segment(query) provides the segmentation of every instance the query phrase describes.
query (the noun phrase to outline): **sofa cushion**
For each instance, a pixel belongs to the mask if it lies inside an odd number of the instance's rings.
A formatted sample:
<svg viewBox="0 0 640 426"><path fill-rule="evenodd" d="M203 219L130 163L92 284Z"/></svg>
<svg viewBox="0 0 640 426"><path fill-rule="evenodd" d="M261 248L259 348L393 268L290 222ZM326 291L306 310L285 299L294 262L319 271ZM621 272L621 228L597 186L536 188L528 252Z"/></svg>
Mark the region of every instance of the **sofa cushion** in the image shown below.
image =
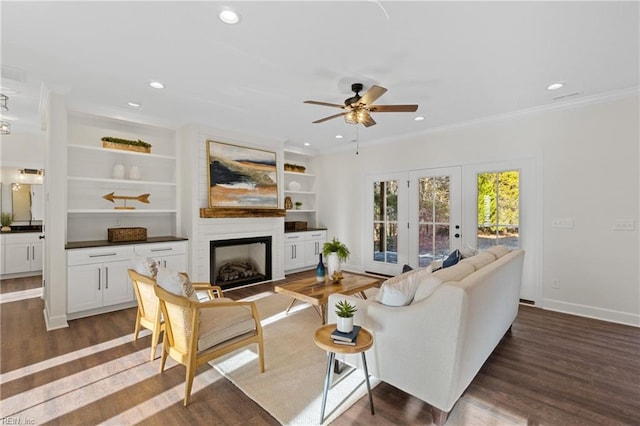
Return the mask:
<svg viewBox="0 0 640 426"><path fill-rule="evenodd" d="M497 259L505 255L510 252L510 249L503 245L495 245L497 246L493 246L486 250L486 252L490 252L490 253L494 254Z"/></svg>
<svg viewBox="0 0 640 426"><path fill-rule="evenodd" d="M420 282L423 277L431 274L431 266L425 268L421 268L409 271L387 280L383 282L379 290L374 297L375 301L388 306L405 306L411 303L414 297L417 288Z"/></svg>
<svg viewBox="0 0 640 426"><path fill-rule="evenodd" d="M472 265L476 271L490 263L496 260L496 257L492 253L488 252L484 252L474 256L464 259L459 263L463 263Z"/></svg>
<svg viewBox="0 0 640 426"><path fill-rule="evenodd" d="M156 281L160 287L171 293L187 298L198 303L198 298L190 281L187 276L163 267L158 267L158 271L156 277Z"/></svg>
<svg viewBox="0 0 640 426"><path fill-rule="evenodd" d="M232 306L228 307L204 308L200 310L200 324L198 340L198 351L203 351L227 340L255 330L255 325L250 308L243 306ZM231 299L225 298L220 298L207 303L218 303L231 301Z"/></svg>
<svg viewBox="0 0 640 426"><path fill-rule="evenodd" d="M433 274L424 277L420 282L417 288L413 299L412 304L422 301L426 299L441 285L443 281L438 277Z"/></svg>
<svg viewBox="0 0 640 426"><path fill-rule="evenodd" d="M155 278L157 273L158 265L154 259L136 254L132 257L133 268L136 272L140 274L151 278Z"/></svg>
<svg viewBox="0 0 640 426"><path fill-rule="evenodd" d="M453 281L460 281L472 273L475 272L475 268L471 265L466 263L460 263L448 268L444 268L438 271L433 273L433 275L439 278L444 282Z"/></svg>

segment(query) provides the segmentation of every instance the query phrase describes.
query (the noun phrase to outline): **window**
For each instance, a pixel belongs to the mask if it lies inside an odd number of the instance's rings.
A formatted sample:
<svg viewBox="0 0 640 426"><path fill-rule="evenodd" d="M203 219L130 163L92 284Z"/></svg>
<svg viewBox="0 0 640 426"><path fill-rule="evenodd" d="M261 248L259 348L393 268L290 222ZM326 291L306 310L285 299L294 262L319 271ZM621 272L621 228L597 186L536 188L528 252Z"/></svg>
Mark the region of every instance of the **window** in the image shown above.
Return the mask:
<svg viewBox="0 0 640 426"><path fill-rule="evenodd" d="M373 260L379 262L398 264L398 180L390 180L388 181L376 181L373 185L373 212L374 216L373 225Z"/></svg>
<svg viewBox="0 0 640 426"><path fill-rule="evenodd" d="M519 206L520 194L519 171L505 171L499 172L478 173L477 178L477 235L478 247L481 251L494 245L502 244L510 248L516 248L520 246L519 237L520 226L519 221L520 211Z"/></svg>

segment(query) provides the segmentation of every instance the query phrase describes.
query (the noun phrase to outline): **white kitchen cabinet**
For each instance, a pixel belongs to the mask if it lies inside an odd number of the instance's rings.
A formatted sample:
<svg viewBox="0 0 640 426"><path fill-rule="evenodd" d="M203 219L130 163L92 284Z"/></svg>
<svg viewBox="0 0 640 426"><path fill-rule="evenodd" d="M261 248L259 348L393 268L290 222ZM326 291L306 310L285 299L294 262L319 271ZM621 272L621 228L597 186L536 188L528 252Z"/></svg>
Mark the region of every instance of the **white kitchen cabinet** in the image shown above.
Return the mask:
<svg viewBox="0 0 640 426"><path fill-rule="evenodd" d="M131 267L131 261L134 251L133 246L123 246L119 247L106 247L72 250L67 251L67 313L72 314L82 312L91 312L89 314L105 312L116 306L126 307L135 305L133 289L128 277L127 269Z"/></svg>
<svg viewBox="0 0 640 426"><path fill-rule="evenodd" d="M308 269L314 268L318 263L323 244L326 240L326 230L315 230L309 231L285 233L285 271L290 271Z"/></svg>
<svg viewBox="0 0 640 426"><path fill-rule="evenodd" d="M3 247L3 265L2 274L31 273L34 275L41 273L43 264L42 253L42 241L39 237L43 234L30 232L26 233L5 234L2 239Z"/></svg>
<svg viewBox="0 0 640 426"><path fill-rule="evenodd" d="M159 265L177 272L182 272L186 271L186 261L187 241L182 241L180 242L172 242L152 244L147 244L137 245L135 248L135 253L139 255L149 257L155 259Z"/></svg>
<svg viewBox="0 0 640 426"><path fill-rule="evenodd" d="M286 271L303 267L305 262L304 249L304 234L300 232L298 233L289 233L285 234L285 258L284 267Z"/></svg>
<svg viewBox="0 0 640 426"><path fill-rule="evenodd" d="M319 256L322 251L323 245L326 241L326 230L318 230L316 231L311 231L305 232L305 266L317 266L319 260Z"/></svg>

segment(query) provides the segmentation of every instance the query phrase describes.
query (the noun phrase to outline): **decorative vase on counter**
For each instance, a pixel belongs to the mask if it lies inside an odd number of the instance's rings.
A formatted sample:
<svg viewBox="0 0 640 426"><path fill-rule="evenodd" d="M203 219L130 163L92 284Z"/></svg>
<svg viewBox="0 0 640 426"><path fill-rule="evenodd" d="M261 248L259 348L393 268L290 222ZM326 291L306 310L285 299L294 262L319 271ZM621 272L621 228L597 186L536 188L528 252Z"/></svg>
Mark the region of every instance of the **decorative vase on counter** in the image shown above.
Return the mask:
<svg viewBox="0 0 640 426"><path fill-rule="evenodd" d="M331 252L327 257L327 264L328 274L330 277L333 276L334 272L339 271L341 270L340 265L340 261L337 253L335 252Z"/></svg>
<svg viewBox="0 0 640 426"><path fill-rule="evenodd" d="M125 168L124 164L120 162L116 162L113 167L112 171L112 175L113 179L125 179Z"/></svg>
<svg viewBox="0 0 640 426"><path fill-rule="evenodd" d="M316 280L320 282L325 280L325 267L323 263L322 253L320 253L319 256L319 262L316 268Z"/></svg>

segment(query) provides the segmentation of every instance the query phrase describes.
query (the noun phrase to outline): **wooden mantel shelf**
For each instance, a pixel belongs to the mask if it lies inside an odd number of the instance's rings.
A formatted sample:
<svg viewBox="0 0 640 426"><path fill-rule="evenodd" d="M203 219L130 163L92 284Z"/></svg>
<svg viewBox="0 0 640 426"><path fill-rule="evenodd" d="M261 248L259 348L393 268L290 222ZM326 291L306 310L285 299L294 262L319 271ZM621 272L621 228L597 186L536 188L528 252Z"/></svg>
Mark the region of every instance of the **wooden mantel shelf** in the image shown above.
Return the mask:
<svg viewBox="0 0 640 426"><path fill-rule="evenodd" d="M200 208L200 218L236 218L259 217L286 217L286 209L250 208Z"/></svg>

